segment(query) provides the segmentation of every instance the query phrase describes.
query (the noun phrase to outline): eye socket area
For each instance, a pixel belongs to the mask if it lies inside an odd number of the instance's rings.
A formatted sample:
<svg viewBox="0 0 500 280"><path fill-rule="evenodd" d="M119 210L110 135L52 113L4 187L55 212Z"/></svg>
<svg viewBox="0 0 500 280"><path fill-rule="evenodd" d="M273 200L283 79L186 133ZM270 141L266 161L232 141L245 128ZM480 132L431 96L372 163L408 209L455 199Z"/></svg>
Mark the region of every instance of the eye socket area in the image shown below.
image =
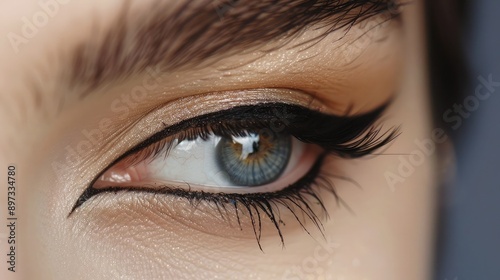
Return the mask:
<svg viewBox="0 0 500 280"><path fill-rule="evenodd" d="M92 188L96 189L113 188L146 188L150 190L161 189L166 187L194 191L200 191L212 193L265 193L279 191L295 183L307 173L318 159L323 150L316 145L303 143L294 137L286 133L275 133L268 129L231 131L231 134L217 135L212 132L207 134L188 132L181 135L174 135L146 148L128 156L107 169L93 184Z"/></svg>
<svg viewBox="0 0 500 280"><path fill-rule="evenodd" d="M314 182L316 178L310 176L325 156L331 154L345 158L357 158L366 155L390 142L400 134L397 127L386 130L374 125L390 102L365 114L348 116L329 115L319 111L296 105L283 103L265 103L254 105L244 105L195 117L164 128L129 150L96 177L91 184L79 198L73 209L77 208L91 197L104 192L116 192L122 190L156 193L173 193L173 190L186 191L184 196L203 192L230 194L275 192L287 189L299 181L302 188ZM220 173L209 166L218 166L216 161L211 165L200 159L210 158L215 159L215 153L219 142L215 136L228 138L231 144L240 141L240 157L246 140L247 151L242 158L249 158L250 152L266 147L265 142L254 147L255 136L249 134L259 132L259 136L266 129L291 138L290 143L298 143L303 146L302 153L290 154L289 162L297 162L286 167L278 179L277 172L272 176L263 176L268 179L242 186L233 180L220 182L207 180L193 181L193 178L201 178L200 174L209 174L212 178ZM238 162L239 156L235 155L236 147L229 147L229 162ZM166 169L164 165L156 163L177 158L179 164L170 164ZM172 150L189 150L184 157L173 156ZM192 145L199 147L204 146L209 147L193 154ZM175 178L180 174L185 175L190 172L194 173L191 177ZM292 145L295 152L300 150L296 145ZM206 144L211 138L213 142L211 146ZM301 171L309 169L309 173ZM269 178L277 180L269 182ZM197 140L204 145L198 145ZM246 139L239 138L246 135ZM276 146L277 142L271 141ZM170 176L158 176L160 174Z"/></svg>
<svg viewBox="0 0 500 280"><path fill-rule="evenodd" d="M387 105L365 114L349 116L328 115L319 111L297 105L281 103L263 103L254 105L245 105L184 120L171 126L166 126L119 157L95 178L76 201L69 215L89 200L102 194L102 199L111 199L126 203L134 213L147 209L146 213L151 212L165 214L182 222L192 220L192 210L204 217L192 223L213 226L217 222L236 220L239 234L247 224L261 248L260 237L264 227L260 223L266 221L277 230L283 245L281 230L282 221L294 220L306 233L305 221L310 220L321 231L321 213L328 214L322 195L331 194L337 199L335 187L326 176L331 174L324 169L326 156L331 155L342 158L356 158L368 154L392 141L398 134L397 128L386 131L374 125ZM194 183L188 180L164 176L160 178L157 173L151 171L155 161L178 159L178 170L160 165L160 169L179 175L178 171L194 173L193 178L197 177L201 172L216 175L203 162L207 150L213 154L223 149L219 145L226 137L226 149L229 153L228 162L245 160L255 156L254 161L258 161L280 143L291 143L287 166L265 179L262 185L260 180L245 187L234 183L209 185L205 181ZM277 137L266 138L263 132L267 129L277 132L289 141ZM173 156L172 150L185 150L187 157ZM194 146L208 148L192 154ZM195 167L191 162L202 162ZM193 209L186 212L188 205ZM213 160L212 164L218 164L217 160Z"/></svg>

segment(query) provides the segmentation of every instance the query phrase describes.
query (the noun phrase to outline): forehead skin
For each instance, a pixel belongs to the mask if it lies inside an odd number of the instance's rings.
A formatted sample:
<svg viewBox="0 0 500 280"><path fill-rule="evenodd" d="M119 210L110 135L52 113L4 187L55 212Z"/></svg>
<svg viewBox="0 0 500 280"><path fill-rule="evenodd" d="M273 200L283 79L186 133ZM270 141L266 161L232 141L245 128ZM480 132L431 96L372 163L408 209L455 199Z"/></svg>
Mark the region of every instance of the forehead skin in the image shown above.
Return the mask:
<svg viewBox="0 0 500 280"><path fill-rule="evenodd" d="M312 238L301 232L289 232L285 251L271 238L263 254L252 240L243 241L220 234L211 236L185 225L190 223L175 217L171 224L159 225L148 210L134 211L97 210L103 217L94 217L91 211L67 219L69 210L88 182L118 154L125 151L126 141L116 140L113 134L105 136L108 144L93 148L92 153L68 173L55 174L52 165L69 145L76 146L84 129L95 127L103 117L110 117L110 104L143 80L144 72L135 72L125 78L112 80L91 90L85 98L81 98L84 87L70 87L74 49L91 38L102 41L106 32L123 10L123 1L46 0L42 1L1 1L0 6L0 84L2 88L0 95L0 169L15 163L19 172L19 228L18 233L19 279L191 279L194 274L201 279L295 279L301 275L338 279L427 279L430 263L434 158L430 157L397 191L389 191L383 173L398 167L398 158L384 157L352 163L341 162L347 175L355 177L364 190L349 188L339 191L355 215L345 209L335 209L334 218L325 223L326 242L318 235ZM370 39L357 41L368 29L358 24L345 36L345 30L335 31L319 42L304 49L278 49L263 53L260 46L218 58L198 68L191 66L168 70L160 86L151 93L154 99L137 105L127 119L112 124L113 128L128 127L159 105L181 97L253 88L291 88L306 91L329 113L366 112L387 101L397 92L397 97L387 115L387 125L405 124L410 127L386 152L407 153L413 149L414 140L425 138L429 129L428 111L420 0L402 10L401 23L392 23L379 29L369 29ZM129 1L130 21L134 20L134 13L153 2L149 1ZM303 32L293 39L295 43L307 42L324 29ZM148 135L152 132L131 128L129 142ZM163 1L163 7L182 6L182 1ZM263 48L268 50L280 45L278 41L264 44ZM16 279L2 270L0 279ZM51 3L49 15L41 3ZM314 270L308 269L312 262L319 264ZM327 204L335 208L334 200ZM2 201L7 201L2 190Z"/></svg>

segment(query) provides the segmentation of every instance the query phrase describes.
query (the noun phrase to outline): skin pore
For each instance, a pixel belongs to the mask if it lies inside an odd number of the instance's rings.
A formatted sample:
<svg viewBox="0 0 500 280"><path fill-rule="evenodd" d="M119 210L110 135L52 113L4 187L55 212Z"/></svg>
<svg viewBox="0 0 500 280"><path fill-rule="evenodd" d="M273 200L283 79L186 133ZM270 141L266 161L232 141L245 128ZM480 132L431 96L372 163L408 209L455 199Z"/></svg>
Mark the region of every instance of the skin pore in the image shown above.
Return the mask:
<svg viewBox="0 0 500 280"><path fill-rule="evenodd" d="M13 45L7 36L0 42L1 126L4 132L0 138L0 161L3 167L14 163L19 169L18 203L20 220L18 234L18 279L395 279L428 279L432 261L432 230L434 205L435 159L431 156L401 183L391 186L383 174L397 171L400 154L408 154L415 149L414 140L428 137L431 127L427 90L421 1L414 1L395 10L394 5L371 14L369 1L352 1L360 5L347 11L324 15L322 20L301 19L305 26L288 27L301 15L289 12L279 21L259 10L259 16L242 24L236 20L258 2L264 6L265 1L230 1L222 6L201 1L129 1L72 1L59 5L56 13L26 41ZM88 201L69 215L76 201L97 175L128 150L162 129L187 119L243 105L276 102L298 105L327 114L352 116L372 111L392 99L391 104L377 123L386 130L401 125L401 133L396 140L371 155L357 159L328 156L321 167L333 182L340 202L330 192L319 192L330 217L319 214L324 229L320 232L309 220L305 226L310 235L288 214L282 215L284 247L270 220L262 219L261 250L257 244L249 219L242 219L242 228L221 218L214 207L204 204L195 210L187 200L173 196L159 196L137 193L104 194ZM2 34L16 33L22 35L20 18L30 18L42 9L35 0L1 4ZM173 25L172 30L152 31L150 17L171 13L177 18L162 21L161 26ZM358 23L348 28L346 20L363 14ZM234 30L224 35L222 43L216 43L222 30ZM196 28L209 32L189 37ZM350 1L330 1L334 7ZM251 40L243 35L252 31L256 34ZM190 25L203 24L217 30ZM160 55L151 59L151 51Z"/></svg>

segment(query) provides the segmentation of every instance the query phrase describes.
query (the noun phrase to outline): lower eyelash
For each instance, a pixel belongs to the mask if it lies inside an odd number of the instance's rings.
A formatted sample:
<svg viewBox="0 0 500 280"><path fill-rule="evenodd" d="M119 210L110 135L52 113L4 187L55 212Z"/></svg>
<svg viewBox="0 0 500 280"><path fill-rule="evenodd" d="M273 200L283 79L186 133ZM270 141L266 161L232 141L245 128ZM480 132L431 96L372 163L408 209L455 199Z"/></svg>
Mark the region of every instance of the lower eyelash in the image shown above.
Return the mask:
<svg viewBox="0 0 500 280"><path fill-rule="evenodd" d="M323 189L333 194L338 203L339 198L331 181L321 170L324 161L328 154L324 152L316 161L305 175L296 182L285 188L275 192L238 194L240 193L213 193L201 191L192 191L170 186L165 186L152 188L144 187L122 187L88 188L77 203L75 208L92 197L102 193L136 192L145 193L152 193L156 195L171 195L187 199L194 208L201 202L211 203L224 220L230 220L230 211L234 211L239 226L242 231L241 214L246 214L251 222L256 241L261 251L263 251L261 244L262 218L268 218L273 224L280 238L283 247L284 245L284 238L280 227L285 223L281 220L280 205L288 210L304 230L311 235L305 224L309 219L322 234L324 229L320 216L328 217L328 212L318 192ZM317 213L313 208L312 203L320 206L321 213Z"/></svg>

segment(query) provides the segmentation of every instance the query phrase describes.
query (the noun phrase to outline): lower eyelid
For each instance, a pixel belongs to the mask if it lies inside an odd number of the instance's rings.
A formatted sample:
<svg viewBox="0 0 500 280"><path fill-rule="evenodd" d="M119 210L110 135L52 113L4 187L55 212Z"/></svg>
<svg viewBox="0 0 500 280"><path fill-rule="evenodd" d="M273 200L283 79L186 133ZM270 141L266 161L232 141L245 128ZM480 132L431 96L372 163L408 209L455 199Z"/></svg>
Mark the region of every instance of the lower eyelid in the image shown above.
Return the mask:
<svg viewBox="0 0 500 280"><path fill-rule="evenodd" d="M91 207L87 209L91 212L83 211L84 215L91 215L91 228L95 224L98 228L93 232L105 232L109 226L115 235L117 230L125 230L124 235L129 235L131 230L142 230L146 227L149 233L155 232L155 236L163 236L194 229L201 234L206 234L225 238L233 237L237 240L247 240L255 243L257 236L262 235L262 240L258 241L259 245L261 241L272 236L274 245L278 236L274 222L259 208L250 207L251 211L259 211L260 214L253 213L253 218L248 213L248 209L239 203L237 209L229 203L224 207L215 205L212 201L200 199L194 201L181 196L171 195L161 195L156 193L127 190L103 193L95 197ZM319 234L322 230L321 223L325 216L322 207L323 203L329 211L333 208L329 204L335 205L335 193L328 189L334 185L325 187L318 181L306 193L313 191L317 198L321 198L321 203L317 203L314 197L306 196L314 201L308 201L307 209L300 201L288 202L286 206L271 199L274 214L279 222L279 232L285 237L292 233L302 234L305 230L310 234ZM319 176L314 176L324 178L326 174L320 171ZM302 205L303 210L299 209L296 205ZM309 215L314 216L313 221ZM289 207L295 210L291 212Z"/></svg>
<svg viewBox="0 0 500 280"><path fill-rule="evenodd" d="M252 249L257 249L252 222L249 215L239 212L240 226L233 207L227 207L227 213L222 209L224 216L220 214L216 207L207 202L202 202L194 207L192 203L185 199L173 196L164 197L149 193L138 196L137 193L124 192L117 194L109 193L97 198L100 200L84 215L89 215L90 219L79 219L89 221L85 226L91 228L91 232L99 238L111 238L105 234L111 230L114 236L130 236L132 231L143 236L144 230L155 236L155 240L160 240L165 236L177 235L175 241L178 245L186 241L192 246L194 236L198 235L204 239L218 237L223 238L223 242L247 242ZM304 230L295 220L292 214L284 207L280 207L280 218L287 225L281 227L282 234L287 236L292 233L303 234ZM261 213L261 240L272 238L274 244L279 244L279 238L276 233L276 229L271 221ZM317 214L321 209L316 205L310 205ZM303 214L297 211L297 216ZM120 207L113 207L113 205L120 205ZM246 211L246 209L240 209L238 211ZM185 237L187 233L189 240Z"/></svg>
<svg viewBox="0 0 500 280"><path fill-rule="evenodd" d="M102 221L101 225L114 229L119 229L132 230L140 231L146 228L148 232L156 232L155 236L171 235L174 231L193 229L200 233L218 236L225 238L234 237L240 240L249 239L257 242L259 248L263 251L262 241L272 237L275 243L278 237L284 247L285 236L293 232L297 234L305 232L310 235L323 233L323 222L332 208L329 204L333 201L338 201L334 185L323 170L326 164L325 159L327 153L323 152L315 161L307 173L291 186L279 192L264 194L229 194L194 192L187 190L165 188L161 192L134 187L130 188L105 188L100 190L94 189L82 196L93 199L92 206L83 211L83 215L92 215L92 223ZM73 210L84 202L79 201ZM99 232L107 229L99 228Z"/></svg>

